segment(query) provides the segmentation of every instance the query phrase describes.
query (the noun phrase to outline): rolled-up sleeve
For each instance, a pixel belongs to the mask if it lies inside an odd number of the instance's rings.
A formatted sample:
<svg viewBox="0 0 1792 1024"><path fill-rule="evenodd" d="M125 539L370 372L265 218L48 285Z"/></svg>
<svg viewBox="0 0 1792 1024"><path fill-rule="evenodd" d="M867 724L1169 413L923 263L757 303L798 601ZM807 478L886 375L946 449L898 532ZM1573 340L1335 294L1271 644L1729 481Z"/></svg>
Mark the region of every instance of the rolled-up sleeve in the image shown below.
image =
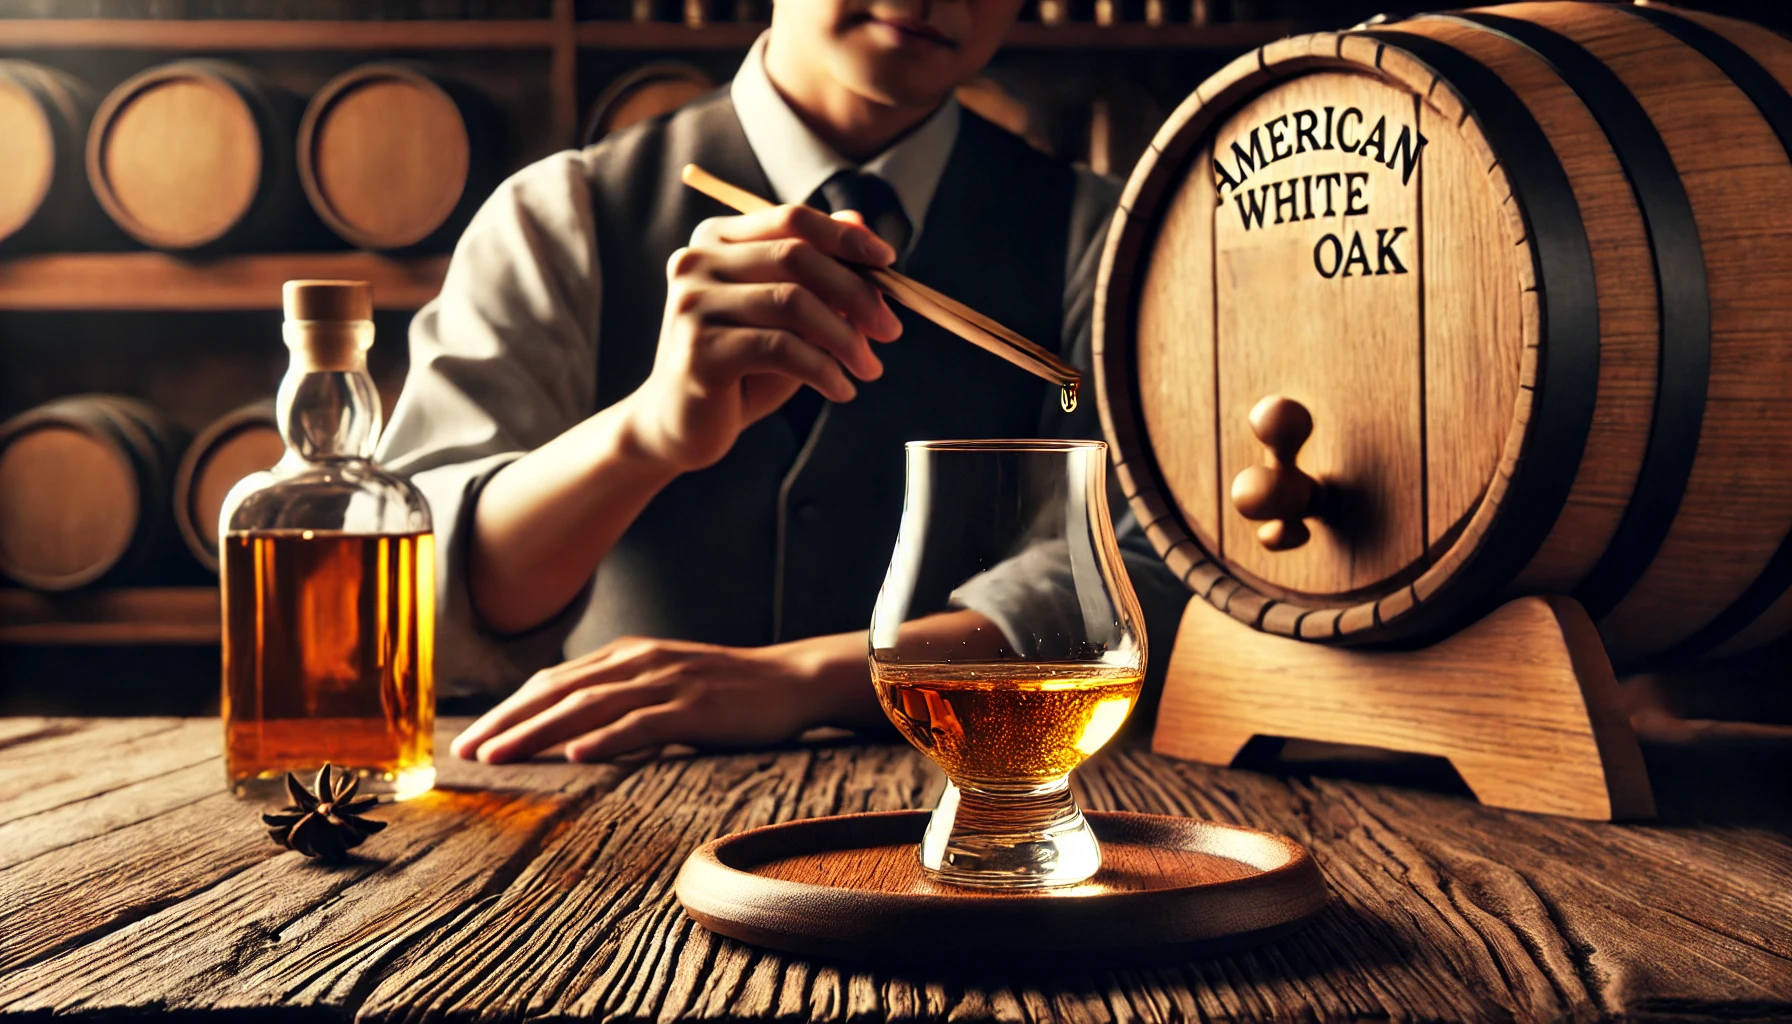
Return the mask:
<svg viewBox="0 0 1792 1024"><path fill-rule="evenodd" d="M568 151L535 163L506 180L480 208L453 253L441 293L415 316L409 334L410 370L379 449L381 465L412 480L430 503L436 532L438 608L435 661L438 694L450 697L509 690L535 670L558 661L577 606L528 634L500 637L484 627L473 608L466 576L473 510L481 488L498 470L594 413L600 278L589 187L579 154Z"/></svg>
<svg viewBox="0 0 1792 1024"><path fill-rule="evenodd" d="M1051 656L1038 649L1040 638L1061 634L1083 619L1068 559L1062 556L1063 540L1055 546L1021 552L961 586L952 596L953 604L977 611L994 621L1017 651L1033 656ZM1140 723L1151 718L1180 620L1191 594L1157 555L1110 471L1108 480L1110 513L1127 571L1144 615L1150 654ZM1108 226L1119 195L1118 182L1079 170L1078 190L1072 213L1061 352L1092 382L1092 335L1095 286ZM1098 439L1103 437L1093 388L1085 388L1076 412L1064 414L1054 391L1041 418L1041 437Z"/></svg>

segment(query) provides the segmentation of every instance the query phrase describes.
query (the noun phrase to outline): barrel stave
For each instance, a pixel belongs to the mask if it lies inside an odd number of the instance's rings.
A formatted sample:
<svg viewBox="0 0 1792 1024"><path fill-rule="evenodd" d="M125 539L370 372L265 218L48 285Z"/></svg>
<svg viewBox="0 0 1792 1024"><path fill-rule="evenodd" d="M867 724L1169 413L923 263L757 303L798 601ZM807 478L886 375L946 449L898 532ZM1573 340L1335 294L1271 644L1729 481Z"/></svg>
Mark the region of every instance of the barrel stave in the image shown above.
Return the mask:
<svg viewBox="0 0 1792 1024"><path fill-rule="evenodd" d="M1711 306L1710 370L1697 449L1678 512L1656 555L1620 603L1599 622L1609 647L1644 658L1667 651L1722 612L1745 590L1792 530L1792 346L1786 343L1785 281L1792 279L1792 154L1726 72L1629 12L1588 5L1519 4L1516 13L1574 38L1614 71L1647 110L1673 157L1693 210L1703 248Z"/></svg>

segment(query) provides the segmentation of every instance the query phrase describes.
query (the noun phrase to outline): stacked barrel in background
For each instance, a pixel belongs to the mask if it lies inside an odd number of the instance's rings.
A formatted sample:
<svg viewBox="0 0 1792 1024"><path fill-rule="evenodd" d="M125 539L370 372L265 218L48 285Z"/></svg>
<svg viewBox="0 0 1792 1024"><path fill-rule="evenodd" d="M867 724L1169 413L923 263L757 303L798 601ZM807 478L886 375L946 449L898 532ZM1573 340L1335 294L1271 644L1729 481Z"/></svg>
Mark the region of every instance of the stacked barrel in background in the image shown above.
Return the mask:
<svg viewBox="0 0 1792 1024"><path fill-rule="evenodd" d="M234 255L358 249L408 258L444 254L503 174L558 147L541 118L548 104L517 66L522 55L347 63L339 55L273 61L259 55L166 61L134 69L110 59L33 60L0 58L0 62L0 258L69 252L114 252L143 247L201 261L228 280ZM273 465L282 451L269 393L284 364L276 319L251 313L187 314L0 314L0 330L12 345L0 400L11 415L0 428L0 579L48 593L110 585L196 583L216 567L217 515L225 494L243 475ZM624 73L589 106L594 137L671 110L725 78L725 71L658 59ZM404 368L403 312L383 319L374 368L389 410ZM139 375L109 359L133 349L151 370ZM95 385L149 397L89 393Z"/></svg>
<svg viewBox="0 0 1792 1024"><path fill-rule="evenodd" d="M243 63L210 59L167 62L130 75L96 103L95 90L74 75L44 63L0 60L0 159L9 169L0 186L0 246L7 252L145 247L212 258L226 252L316 250L347 244L367 250L425 252L446 249L508 164L502 119L481 91L419 65L384 62L356 66L333 77L306 103L286 84ZM143 401L90 394L41 404L0 425L0 575L35 589L58 592L103 583L196 581L191 562L216 570L216 517L224 495L239 478L275 462L282 450L269 401L257 402L212 421L203 407L176 410L181 426ZM278 354L277 327L238 341ZM182 444L197 431L198 439L182 460Z"/></svg>
<svg viewBox="0 0 1792 1024"><path fill-rule="evenodd" d="M150 67L111 90L87 124L90 90L64 71L25 61L0 61L0 134L14 168L0 194L0 238L14 248L69 248L72 228L90 229L90 195L123 233L145 246L171 251L318 248L318 219L348 244L367 249L394 250L450 244L505 165L502 124L480 91L419 66L383 62L351 69L329 81L305 107L289 89L245 65L219 60L188 60Z"/></svg>
<svg viewBox="0 0 1792 1024"><path fill-rule="evenodd" d="M517 111L525 96L501 103L482 85L425 62L381 61L355 66L332 77L303 102L288 81L241 62L198 58L152 66L127 78L95 105L93 88L68 72L30 60L0 60L0 154L10 171L0 183L0 246L11 252L117 247L120 232L141 246L172 252L289 251L349 246L390 253L448 249L501 174L555 146L514 146L515 128L534 129ZM716 86L713 74L690 63L659 60L621 75L591 103L586 132L589 141L640 120L664 114Z"/></svg>
<svg viewBox="0 0 1792 1024"><path fill-rule="evenodd" d="M1159 551L1195 592L1254 628L1326 644L1416 644L1450 634L1512 595L1569 594L1586 606L1620 667L1744 652L1792 631L1792 85L1792 42L1744 22L1661 8L1560 2L1518 4L1392 22L1366 31L1294 37L1238 61L1202 86L1166 124L1132 177L1104 261L1097 308L1098 394L1123 485Z"/></svg>

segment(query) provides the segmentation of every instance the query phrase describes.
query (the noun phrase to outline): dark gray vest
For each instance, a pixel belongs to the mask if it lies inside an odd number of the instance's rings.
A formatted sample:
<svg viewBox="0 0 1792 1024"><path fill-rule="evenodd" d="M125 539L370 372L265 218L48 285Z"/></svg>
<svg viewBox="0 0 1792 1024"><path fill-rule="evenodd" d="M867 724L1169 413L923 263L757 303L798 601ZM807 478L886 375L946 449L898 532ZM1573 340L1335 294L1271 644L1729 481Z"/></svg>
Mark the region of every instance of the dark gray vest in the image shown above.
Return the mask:
<svg viewBox="0 0 1792 1024"><path fill-rule="evenodd" d="M579 648L632 634L751 646L866 627L890 556L903 502L905 441L917 439L1038 436L1045 409L1055 408L1057 390L894 305L905 327L901 340L878 349L887 371L879 381L861 384L855 402L827 406L808 437L797 437L785 416L773 415L748 428L720 464L677 479L652 502L600 566ZM665 265L701 220L731 212L679 183L679 170L689 161L764 197L772 193L724 90L666 117L611 136L588 153L603 281L598 390L600 409L633 391L646 379L653 361L666 293ZM1061 348L1066 252L1075 182L1072 170L965 110L959 136L906 272L1053 349Z"/></svg>

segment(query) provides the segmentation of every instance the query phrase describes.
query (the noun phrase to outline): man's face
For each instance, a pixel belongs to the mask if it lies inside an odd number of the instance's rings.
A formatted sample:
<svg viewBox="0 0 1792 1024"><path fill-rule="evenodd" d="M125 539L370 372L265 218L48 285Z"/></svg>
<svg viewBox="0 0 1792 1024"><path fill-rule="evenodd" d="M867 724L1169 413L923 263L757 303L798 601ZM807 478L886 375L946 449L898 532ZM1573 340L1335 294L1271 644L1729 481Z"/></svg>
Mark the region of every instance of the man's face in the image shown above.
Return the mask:
<svg viewBox="0 0 1792 1024"><path fill-rule="evenodd" d="M791 52L823 64L828 75L853 92L877 103L902 107L933 107L987 64L1017 14L1021 0L776 0L773 15L779 35L794 45Z"/></svg>

